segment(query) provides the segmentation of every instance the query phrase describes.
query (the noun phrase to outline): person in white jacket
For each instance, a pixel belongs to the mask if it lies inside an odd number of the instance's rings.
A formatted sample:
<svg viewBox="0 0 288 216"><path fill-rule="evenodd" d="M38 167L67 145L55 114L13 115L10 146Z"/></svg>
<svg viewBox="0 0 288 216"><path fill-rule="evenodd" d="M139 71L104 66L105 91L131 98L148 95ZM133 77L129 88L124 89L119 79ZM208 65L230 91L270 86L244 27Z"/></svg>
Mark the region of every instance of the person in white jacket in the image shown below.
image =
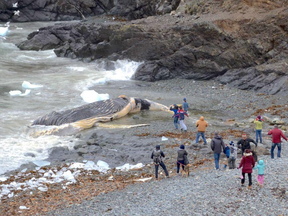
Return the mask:
<svg viewBox="0 0 288 216"><path fill-rule="evenodd" d="M237 147L235 146L233 141L230 141L229 145L230 151L230 156L228 160L229 169L235 169L236 167L235 162L237 158Z"/></svg>

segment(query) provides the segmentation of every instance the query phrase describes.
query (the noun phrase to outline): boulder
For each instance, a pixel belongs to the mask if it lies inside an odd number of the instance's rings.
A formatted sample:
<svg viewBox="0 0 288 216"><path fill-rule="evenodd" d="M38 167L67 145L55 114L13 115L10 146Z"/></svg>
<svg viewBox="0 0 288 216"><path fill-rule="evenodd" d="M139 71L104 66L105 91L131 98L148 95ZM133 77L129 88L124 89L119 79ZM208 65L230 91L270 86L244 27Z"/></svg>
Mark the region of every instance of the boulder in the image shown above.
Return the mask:
<svg viewBox="0 0 288 216"><path fill-rule="evenodd" d="M284 125L286 123L278 118L275 118L272 120L272 124L280 125Z"/></svg>
<svg viewBox="0 0 288 216"><path fill-rule="evenodd" d="M29 153L25 153L24 156L29 157L35 157L37 156L33 153L27 152Z"/></svg>
<svg viewBox="0 0 288 216"><path fill-rule="evenodd" d="M89 152L88 149L84 148L81 148L77 149L77 152L79 156L83 156L81 155L86 154Z"/></svg>
<svg viewBox="0 0 288 216"><path fill-rule="evenodd" d="M264 121L268 122L270 125L285 125L285 122L279 118L274 118L272 119L266 116L263 116Z"/></svg>

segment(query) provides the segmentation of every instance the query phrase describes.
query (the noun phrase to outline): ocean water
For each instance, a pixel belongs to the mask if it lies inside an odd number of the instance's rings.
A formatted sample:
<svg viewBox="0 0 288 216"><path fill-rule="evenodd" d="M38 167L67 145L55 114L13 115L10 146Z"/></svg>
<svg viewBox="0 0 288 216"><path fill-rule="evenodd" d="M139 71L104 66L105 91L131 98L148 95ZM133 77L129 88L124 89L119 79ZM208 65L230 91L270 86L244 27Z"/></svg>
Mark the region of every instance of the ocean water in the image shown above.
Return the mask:
<svg viewBox="0 0 288 216"><path fill-rule="evenodd" d="M79 95L84 91L95 85L101 85L110 80L129 80L136 70L140 63L127 60L120 60L111 63L113 69L105 70L105 60L89 64L76 60L65 58L59 58L54 54L53 50L45 51L20 51L15 44L26 39L27 35L31 32L43 27L55 24L46 22L32 22L30 23L11 23L5 36L0 36L0 144L0 175L10 170L17 168L22 164L32 161L39 160L43 160L48 157L48 149L52 147L61 146L73 147L73 143L70 136L65 137L49 136L34 138L27 133L27 129L35 119L48 113L54 110L60 111L87 104ZM4 28L5 23L0 23L0 27ZM31 157L28 153L33 153L36 157ZM104 95L107 92L97 92Z"/></svg>

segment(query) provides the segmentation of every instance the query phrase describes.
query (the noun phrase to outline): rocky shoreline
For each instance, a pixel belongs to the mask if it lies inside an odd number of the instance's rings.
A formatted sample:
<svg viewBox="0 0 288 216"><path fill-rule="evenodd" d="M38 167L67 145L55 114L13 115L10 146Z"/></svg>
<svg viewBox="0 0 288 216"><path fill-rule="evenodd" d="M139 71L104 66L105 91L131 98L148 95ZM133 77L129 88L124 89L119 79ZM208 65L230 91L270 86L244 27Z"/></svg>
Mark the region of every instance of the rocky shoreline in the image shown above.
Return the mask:
<svg viewBox="0 0 288 216"><path fill-rule="evenodd" d="M191 159L195 165L195 170L207 167L213 168L213 163L209 160L213 157L209 146L199 145L194 144L196 133L194 125L196 120L203 114L209 124L206 134L207 138L212 138L215 131L219 131L227 144L230 140L238 141L244 131L254 139L253 124L250 119L259 114L254 113L259 109L259 113L272 119L277 117L287 109L285 105L286 97L274 109L270 108L277 101L278 96L259 94L249 91L240 90L223 85L213 81L197 81L193 82L183 79L177 79L147 83L133 81L109 83L103 86L95 86L93 89L100 93L104 88L106 92L111 93L120 88L123 94L134 96L145 97L163 104L181 103L181 99L185 96L190 105L190 118L187 119L188 133L184 134L174 130L174 126L170 114L154 112L147 112L135 114L111 123L109 128L96 127L71 137L71 142L75 142L74 149L70 150L63 148L52 148L48 160L51 164L37 170L35 165L30 164L24 165L16 171L8 173L10 177L0 185L14 182L24 182L33 177L37 179L42 175L38 171L44 169L44 174L50 170L64 170L73 163L83 163L83 161L91 161L96 162L100 160L107 162L112 169L126 163L133 164L142 163L147 165L135 171L109 173L105 174L80 170L81 176L75 177L79 182L66 186L62 182L49 186L46 192L35 190L26 190L21 192L16 196L4 199L0 212L7 211L11 212L17 210L21 204L30 209L22 213L30 216L34 212L41 211L45 212L65 206L69 204L68 198L64 198L60 207L55 194L68 196L72 193L88 199L94 198L87 191L88 187L92 189L96 185L89 183L93 177L92 183L104 184L111 175L118 176L121 187L115 187L115 181L108 181L107 185L113 185L114 190L125 187L130 184L134 184L137 179L153 177L154 168L150 165L151 161L150 156L156 144L160 144L167 156L166 163L173 177L175 173L175 160L177 147L184 143L189 152ZM258 155L269 155L270 139L266 134L271 126L266 121L263 132L264 144L257 148ZM132 125L141 123L150 124L146 127L132 128L116 128L120 125ZM30 203L30 199L36 198L45 200L45 204ZM281 121L283 121L282 129L287 131L287 116L282 116ZM49 200L42 198L49 193ZM161 141L164 135L169 140ZM43 204L46 208L40 208ZM76 189L82 192L75 192ZM66 191L64 193L58 191Z"/></svg>
<svg viewBox="0 0 288 216"><path fill-rule="evenodd" d="M81 205L73 204L68 207L63 207L48 213L49 216L56 215L62 216L67 215L150 215L193 215L230 215L288 215L287 202L288 198L287 193L287 175L283 172L287 167L287 148L280 159L271 160L269 156L261 156L266 165L264 181L264 187L260 188L257 184L257 171L253 171L252 183L252 189L247 189L248 184L246 179L245 188L240 186L239 170L225 170L215 171L213 168L213 162L201 168L194 170L189 178L173 177L159 181L153 181L139 185L130 185L123 190L114 191L107 194L102 194L91 199L83 201Z"/></svg>
<svg viewBox="0 0 288 216"><path fill-rule="evenodd" d="M87 0L73 4L69 1L50 2L43 0L20 2L16 7L6 0L0 4L1 13L0 20L6 21L11 20L16 22L58 20L73 20L85 15L88 16L79 23L61 24L40 29L30 34L27 40L16 45L23 50L42 50L53 49L58 57L76 58L88 62L106 59L112 61L119 59L129 59L142 62L134 76L135 80L152 81L179 78L202 80L214 79L223 84L228 84L243 90L251 90L267 94L287 94L288 79L287 68L288 43L287 36L287 2L268 2L260 0L254 3L230 0L224 3L214 0L196 2L175 0L163 1L157 0L149 1L145 0L137 1L91 1ZM18 8L24 15L18 16L12 15Z"/></svg>
<svg viewBox="0 0 288 216"><path fill-rule="evenodd" d="M101 59L112 61L119 59L129 59L143 62L136 71L133 79L144 81L153 81L180 78L199 80L207 80L214 79L223 84L228 84L243 90L251 90L267 94L287 94L288 79L287 70L287 26L286 19L288 12L283 8L276 8L265 13L255 10L253 15L244 12L239 14L231 12L230 16L221 11L214 14L201 14L197 17L181 13L181 15L167 14L160 16L155 16L129 21L121 21L102 16L102 22L99 22L99 17L92 17L83 22L67 24L59 24L41 29L30 34L27 40L17 44L21 50L43 50L54 49L55 54L60 57L76 58L86 62L97 61ZM250 19L246 19L247 15Z"/></svg>
<svg viewBox="0 0 288 216"><path fill-rule="evenodd" d="M92 88L97 92L106 92L112 97L116 97L115 93L117 89L121 89L121 94L146 98L164 104L168 106L174 103L181 103L183 97L186 97L190 105L189 113L190 117L186 119L189 133L182 141L189 145L194 144L196 133L195 122L203 115L210 125L207 134L208 138L213 138L214 131L225 132L226 143L229 142L229 138L235 139L235 134L226 134L230 131L241 131L254 136L254 125L252 122L254 117L260 114L271 122L266 121L266 131L272 127L272 120L276 119L284 130L287 130L288 120L287 112L288 108L286 102L287 96L278 101L278 96L259 94L249 91L245 91L219 84L213 81L196 81L192 82L184 79L175 79L150 83L146 83L135 81L116 81ZM140 113L134 114L110 123L99 124L99 126L82 132L71 137L71 142L75 143L73 150L63 147L56 147L51 149L48 160L52 166L58 166L65 163L78 162L85 160L91 160L96 162L102 160L108 163L112 168L128 163L133 164L140 163L147 164L151 162L149 155L154 146L160 142L162 135L169 137L169 133L174 138L181 138L181 133L174 130L174 126L171 118L171 114L163 112L143 111ZM139 124L148 124L144 127L126 128L120 128L124 125L136 125ZM28 167L35 168L36 164L30 163L31 164L21 166L18 171ZM210 148L202 154L211 153Z"/></svg>
<svg viewBox="0 0 288 216"><path fill-rule="evenodd" d="M53 49L57 56L79 59L88 63L105 59L109 68L109 61L120 59L128 59L144 62L139 67L132 81L108 82L104 85L91 87L94 91L107 93L112 97L116 97L115 92L129 96L143 97L167 105L181 103L184 96L190 105L189 116L186 120L188 131L187 135L175 130L171 115L166 113L144 112L128 116L117 121L90 129L70 137L75 148L71 149L61 147L50 149L49 161L50 165L40 168L31 163L21 166L18 170L6 173L7 179L0 182L2 188L13 187L13 192L9 191L2 198L0 215L18 214L20 205L26 207L20 214L27 215L35 215L50 212L50 215L72 215L80 210L74 205L66 211L71 204L84 202L81 198L105 205L111 199L118 197L123 200L139 189L138 185L129 187L124 193L119 192L104 194L112 191L122 189L138 180L153 177L154 168L151 164L150 154L158 143L167 155L166 162L173 180L166 179L158 183L153 181L144 186L137 200L147 199L147 205L151 206L161 215L160 209L149 202L155 203L155 199L146 194L144 190L151 190L155 187L173 188L172 192L181 200L193 195L194 199L204 194L203 203L194 200L193 209L200 215L207 215L216 208L219 214L225 215L224 207L219 208L205 201L211 191L221 197L219 205L231 204L228 194L235 189L235 171L216 174L213 169L212 152L208 146L194 144L196 133L195 123L202 114L209 123L206 135L211 140L215 131L220 132L226 144L231 140L237 141L243 132L254 138L253 118L260 114L265 117L264 136L264 143L257 148L258 155L268 160L269 151L271 140L266 134L273 124L278 123L282 130L287 132L288 118L287 92L288 88L287 60L288 55L287 24L287 5L275 3L266 11L259 5L237 9L240 5L228 0L234 6L216 4L216 8L212 7L214 0L210 0L201 6L201 10L189 1L155 1L149 6L142 0L139 5L135 5L135 1L125 1L131 5L127 11L123 10L126 6L122 1L109 5L110 17L103 14L106 10L96 5L97 0L87 8L88 12L81 15L103 15L88 18L80 22L60 24L43 28L30 34L27 40L16 45L23 50L42 50ZM80 19L79 11L74 7L64 8L63 16L59 16L61 4L54 6L45 4L50 10L47 15L57 12L55 16L46 16L37 0L21 10L23 14L28 7L27 18L14 16L12 5L7 0L0 4L1 20L23 21L38 20L69 20ZM111 169L105 174L98 171L74 170L75 182L68 178L55 184L47 184L44 189L24 188L23 184L38 179L48 181L59 172L67 174L71 165L91 161L95 163L99 160L106 161ZM184 180L175 178L175 165L176 151L181 143L185 145L193 162L194 175ZM119 200L115 199L114 205L118 209L102 207L94 211L94 205L87 201L82 206L93 206L86 215L114 213L120 215L135 209L130 199L120 208ZM282 184L286 176L282 175L277 187L272 185L262 192L257 189L252 191L252 195L258 203L263 201L256 194L265 196L265 206L272 194L279 197L288 184ZM246 190L236 187L236 191L232 192L234 202L241 201L237 208L228 208L230 214L245 212L251 210L242 204L251 197ZM143 168L122 173L114 168L127 163L131 164L144 163ZM174 201L169 192L160 206L187 204L183 202ZM270 174L267 181L275 181L274 167L279 162L274 160L268 167ZM280 208L274 213L287 215L287 208L282 203L288 198L284 193ZM185 198L178 196L176 184L184 184ZM223 186L219 193L210 179L218 178ZM140 208L139 215L153 214L153 210ZM147 127L123 128L119 126L147 124ZM287 160L283 159L278 168L287 169ZM198 187L203 177L209 187ZM193 177L193 194L187 192ZM253 208L253 214L269 214L265 211L261 213ZM191 210L183 208L182 215ZM272 199L271 203L277 203L279 198ZM113 1L105 1L105 6ZM256 208L264 207L261 203ZM163 136L169 140L162 141ZM28 153L26 157L34 157ZM150 15L165 14L160 16Z"/></svg>

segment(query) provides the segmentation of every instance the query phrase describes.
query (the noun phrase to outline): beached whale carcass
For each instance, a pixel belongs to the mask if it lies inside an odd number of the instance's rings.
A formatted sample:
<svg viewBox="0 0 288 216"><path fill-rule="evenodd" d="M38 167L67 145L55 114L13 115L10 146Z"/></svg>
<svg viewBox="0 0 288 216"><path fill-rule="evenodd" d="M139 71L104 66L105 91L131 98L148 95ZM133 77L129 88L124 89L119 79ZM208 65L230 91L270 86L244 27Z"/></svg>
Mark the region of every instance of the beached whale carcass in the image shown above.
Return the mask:
<svg viewBox="0 0 288 216"><path fill-rule="evenodd" d="M106 122L118 119L130 113L138 112L142 110L151 110L166 111L171 112L167 106L145 99L129 97L122 95L117 98L99 101L61 112L56 112L54 111L46 115L35 120L32 124L32 126L44 126L46 127L39 130L35 130L30 134L33 136L49 135L50 134L61 135L72 134L80 131L86 129L93 127L98 122Z"/></svg>

